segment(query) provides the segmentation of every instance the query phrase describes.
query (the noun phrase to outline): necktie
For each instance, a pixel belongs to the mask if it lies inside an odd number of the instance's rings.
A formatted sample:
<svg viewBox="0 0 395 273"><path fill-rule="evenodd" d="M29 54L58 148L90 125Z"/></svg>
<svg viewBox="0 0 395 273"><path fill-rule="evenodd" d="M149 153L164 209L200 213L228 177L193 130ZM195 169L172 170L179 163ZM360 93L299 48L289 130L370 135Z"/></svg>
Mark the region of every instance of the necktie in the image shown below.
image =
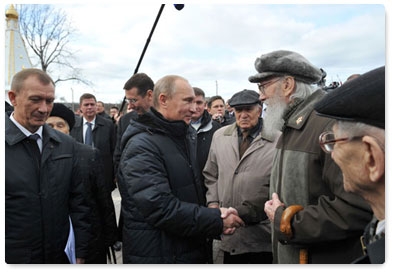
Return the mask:
<svg viewBox="0 0 395 273"><path fill-rule="evenodd" d="M86 123L87 127L85 135L85 141L84 143L88 145L91 145L92 147L92 141L93 143L92 136L92 124L89 122Z"/></svg>
<svg viewBox="0 0 395 273"><path fill-rule="evenodd" d="M33 134L28 137L28 141L27 141L29 145L30 149L31 150L35 160L38 164L38 166L40 166L41 158L41 152L38 145L37 140L37 139L41 137L37 134Z"/></svg>
<svg viewBox="0 0 395 273"><path fill-rule="evenodd" d="M247 131L248 132L243 132L243 138L241 143L239 149L240 158L242 158L243 155L248 148L250 143L248 138L249 132Z"/></svg>

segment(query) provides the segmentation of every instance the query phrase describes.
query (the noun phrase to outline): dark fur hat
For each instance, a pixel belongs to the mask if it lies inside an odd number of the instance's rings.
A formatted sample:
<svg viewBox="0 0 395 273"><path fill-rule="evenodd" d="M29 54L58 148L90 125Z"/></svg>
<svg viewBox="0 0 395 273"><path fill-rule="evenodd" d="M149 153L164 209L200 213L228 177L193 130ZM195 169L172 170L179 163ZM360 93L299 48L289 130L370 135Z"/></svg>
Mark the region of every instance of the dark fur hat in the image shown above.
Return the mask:
<svg viewBox="0 0 395 273"><path fill-rule="evenodd" d="M70 128L70 132L73 127L75 123L75 115L72 110L71 110L64 105L60 103L54 103L53 108L51 112L50 116L54 116L59 117L65 120L68 124Z"/></svg>
<svg viewBox="0 0 395 273"><path fill-rule="evenodd" d="M258 74L249 77L249 81L253 83L258 83L263 81L267 78L275 76L289 75L294 77L296 80L304 82L310 84L316 83L321 80L322 74L321 70L310 63L306 58L299 54L295 52L283 50L279 50L266 54L264 54L260 57L256 59L255 63L255 67L258 72Z"/></svg>

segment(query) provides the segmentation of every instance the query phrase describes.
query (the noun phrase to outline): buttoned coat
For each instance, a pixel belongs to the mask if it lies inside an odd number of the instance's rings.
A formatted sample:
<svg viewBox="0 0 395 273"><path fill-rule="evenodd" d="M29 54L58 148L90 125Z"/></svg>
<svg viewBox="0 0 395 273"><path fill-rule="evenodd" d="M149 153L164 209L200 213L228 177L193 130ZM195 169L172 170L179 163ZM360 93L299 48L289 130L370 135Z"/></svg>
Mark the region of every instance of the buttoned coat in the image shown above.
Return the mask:
<svg viewBox="0 0 395 273"><path fill-rule="evenodd" d="M98 115L96 115L95 125L92 130L93 142L93 146L99 150L100 154L104 167L104 175L106 183L111 191L115 189L115 185L114 180L115 176L114 174L113 155L115 147L116 141L116 133L115 126L111 120ZM79 142L84 143L83 138L83 118L77 116L75 125L71 131L70 135Z"/></svg>
<svg viewBox="0 0 395 273"><path fill-rule="evenodd" d="M240 254L252 252L271 252L271 246L270 223L264 211L264 204L269 199L269 184L275 145L280 134L279 132L273 133L265 132L263 125L261 132L254 139L240 160L237 128L235 122L234 124L218 129L214 134L206 164L203 173L205 180L205 184L208 189L206 196L208 203L214 202L218 202L220 207L231 207L236 208L240 216L247 225L237 229L233 235L223 235L222 238L221 248L225 251L235 254Z"/></svg>
<svg viewBox="0 0 395 273"><path fill-rule="evenodd" d="M308 250L308 262L316 264L328 263L350 263L362 254L360 239L365 227L372 218L372 213L367 203L359 196L353 193L345 192L341 170L332 159L330 154L324 153L319 144L319 136L322 132L332 130L334 120L318 116L314 110L314 105L325 96L325 91L318 90L304 100L299 99L292 103L284 114L285 123L282 134L277 144L272 172L270 188L271 193L276 192L286 207L281 206L276 209L273 226L273 255L275 263L287 264L292 263L299 263L299 249L303 248ZM305 208L293 216L291 222L293 234L292 239L285 236L280 227L281 219L285 208L292 205L300 205Z"/></svg>
<svg viewBox="0 0 395 273"><path fill-rule="evenodd" d="M69 215L72 220L76 243L76 257L85 258L88 250L88 242L90 238L90 224L88 219L89 209L83 194L84 190L83 185L79 180L78 163L75 151L77 143L70 137L49 127L46 123L43 127L43 146L40 166L36 165L25 141L26 137L6 115L5 120L5 262L10 263L68 263L64 251L69 233Z"/></svg>

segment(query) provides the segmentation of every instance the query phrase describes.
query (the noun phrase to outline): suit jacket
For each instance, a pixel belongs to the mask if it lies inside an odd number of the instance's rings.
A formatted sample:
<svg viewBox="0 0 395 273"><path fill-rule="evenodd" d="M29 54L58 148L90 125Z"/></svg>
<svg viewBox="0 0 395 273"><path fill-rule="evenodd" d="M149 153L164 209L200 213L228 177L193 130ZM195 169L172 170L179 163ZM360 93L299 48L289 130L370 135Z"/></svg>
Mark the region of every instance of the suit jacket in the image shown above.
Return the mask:
<svg viewBox="0 0 395 273"><path fill-rule="evenodd" d="M95 126L92 131L93 139L93 146L99 150L102 161L104 165L104 175L106 183L111 191L115 189L114 177L115 178L113 166L113 155L115 147L116 141L116 135L115 126L111 120L102 117L96 114ZM83 143L83 117L76 117L76 122L73 128L70 133L71 136L79 142Z"/></svg>

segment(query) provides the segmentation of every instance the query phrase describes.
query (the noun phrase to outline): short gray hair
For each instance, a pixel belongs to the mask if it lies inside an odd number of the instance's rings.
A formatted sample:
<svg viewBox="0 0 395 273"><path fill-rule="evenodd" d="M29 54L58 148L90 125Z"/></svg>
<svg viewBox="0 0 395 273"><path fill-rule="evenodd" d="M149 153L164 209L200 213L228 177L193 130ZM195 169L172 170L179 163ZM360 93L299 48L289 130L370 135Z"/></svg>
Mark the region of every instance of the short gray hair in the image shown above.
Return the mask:
<svg viewBox="0 0 395 273"><path fill-rule="evenodd" d="M291 94L290 99L291 100L293 100L297 98L304 99L308 97L315 91L313 86L310 84L299 81L294 78L296 83L296 87L295 92Z"/></svg>
<svg viewBox="0 0 395 273"><path fill-rule="evenodd" d="M162 93L171 98L175 91L176 85L175 85L177 80L182 80L188 82L186 79L180 76L176 75L169 75L163 77L156 82L154 86L153 95L153 104L156 109L160 108L159 107L159 95Z"/></svg>
<svg viewBox="0 0 395 273"><path fill-rule="evenodd" d="M383 151L385 152L385 130L381 128L373 126L363 123L359 122L355 122L345 121L338 120L336 124L337 126L338 131L341 136L346 135L350 137L357 136L369 136L374 137L377 141L377 142Z"/></svg>

